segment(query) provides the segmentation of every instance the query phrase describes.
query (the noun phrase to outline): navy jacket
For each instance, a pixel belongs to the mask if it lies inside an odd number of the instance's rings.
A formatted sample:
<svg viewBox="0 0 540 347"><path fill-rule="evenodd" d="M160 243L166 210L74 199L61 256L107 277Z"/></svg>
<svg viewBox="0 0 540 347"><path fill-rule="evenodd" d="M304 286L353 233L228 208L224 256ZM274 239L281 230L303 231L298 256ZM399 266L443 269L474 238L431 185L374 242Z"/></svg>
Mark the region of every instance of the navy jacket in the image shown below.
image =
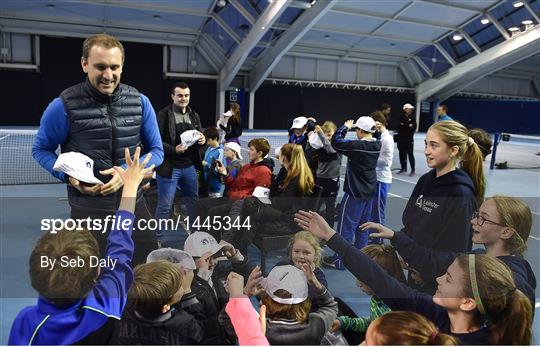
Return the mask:
<svg viewBox="0 0 540 347"><path fill-rule="evenodd" d="M375 196L377 182L376 169L377 161L379 156L381 145L380 141L375 140L350 140L344 139L349 129L345 126L341 126L334 134L331 141L332 147L339 153L344 154L347 158L347 164L344 187L344 191L356 199L361 199L368 200Z"/></svg>
<svg viewBox="0 0 540 347"><path fill-rule="evenodd" d="M126 211L117 211L116 220L121 222L114 225L128 227L120 230L111 229L109 236L106 256L117 260L114 269L103 268L95 286L85 298L76 302L67 308L59 308L48 300L40 296L37 305L25 308L18 314L13 323L8 343L10 345L69 345L79 343L88 343L96 345L109 344L114 336L109 335L111 324L110 319L119 320L127 301L127 292L133 281L133 271L131 267L134 245L131 238L134 215ZM102 329L108 330L106 335ZM131 222L123 222L127 220Z"/></svg>
<svg viewBox="0 0 540 347"><path fill-rule="evenodd" d="M366 284L392 311L412 311L423 315L434 323L442 333L449 334L459 339L462 345L486 345L491 344L489 328L485 326L476 332L463 334L453 334L450 330L450 321L447 310L435 304L431 296L413 289L395 279L370 258L345 240L340 234L336 234L328 241L327 245L339 255L344 262L345 267L359 280Z"/></svg>
<svg viewBox="0 0 540 347"><path fill-rule="evenodd" d="M472 244L472 228L470 222L472 215L477 208L473 181L463 169L458 169L436 178L436 172L434 168L419 179L409 199L401 220L404 226L403 231L422 246L433 250L459 252L467 252L471 250Z"/></svg>
<svg viewBox="0 0 540 347"><path fill-rule="evenodd" d="M441 276L459 254L454 252L449 252L435 251L421 246L402 232L397 232L391 240L392 244L407 263L419 272L425 280L433 280L437 277ZM529 297L534 307L535 298L536 278L530 265L521 255L513 255L496 257L503 262L509 267L513 274L514 280L517 288ZM473 253L484 253L485 249L475 249Z"/></svg>

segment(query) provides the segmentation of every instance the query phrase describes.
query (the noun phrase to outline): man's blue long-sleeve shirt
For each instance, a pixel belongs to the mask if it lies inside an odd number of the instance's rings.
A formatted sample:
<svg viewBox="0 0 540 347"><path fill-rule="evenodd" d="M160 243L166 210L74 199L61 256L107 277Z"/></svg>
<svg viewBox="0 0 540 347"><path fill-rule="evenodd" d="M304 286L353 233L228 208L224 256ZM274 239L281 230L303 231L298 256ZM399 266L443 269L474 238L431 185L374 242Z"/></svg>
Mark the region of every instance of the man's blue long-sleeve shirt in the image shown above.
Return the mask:
<svg viewBox="0 0 540 347"><path fill-rule="evenodd" d="M58 157L55 152L58 147L67 140L69 133L69 128L68 117L63 102L59 96L51 102L46 109L42 117L39 130L32 148L32 153L35 160L46 170L61 181L66 182L65 174L52 169ZM164 153L155 112L149 100L145 95L141 94L142 113L141 136L142 143L146 152L153 154L147 166L154 164L157 168L163 161Z"/></svg>

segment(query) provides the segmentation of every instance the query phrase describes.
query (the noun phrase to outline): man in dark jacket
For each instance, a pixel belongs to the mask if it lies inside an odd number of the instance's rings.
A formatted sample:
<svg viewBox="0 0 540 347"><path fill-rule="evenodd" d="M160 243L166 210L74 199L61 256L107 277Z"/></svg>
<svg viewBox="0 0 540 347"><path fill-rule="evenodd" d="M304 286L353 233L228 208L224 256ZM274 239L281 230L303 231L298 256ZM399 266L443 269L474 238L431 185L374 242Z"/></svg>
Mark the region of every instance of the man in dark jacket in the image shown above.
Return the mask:
<svg viewBox="0 0 540 347"><path fill-rule="evenodd" d="M199 149L206 141L202 133L198 142L188 147L182 143L181 134L190 130L202 130L199 115L189 107L190 95L189 86L182 81L174 85L171 90L171 96L173 103L160 110L157 115L159 129L165 154L165 158L163 164L157 168L158 203L155 214L156 219L169 219L177 187L181 190L183 201L186 205L187 213L191 220L195 214L194 207L198 197L198 172L202 172L202 162Z"/></svg>
<svg viewBox="0 0 540 347"><path fill-rule="evenodd" d="M159 166L163 159L163 151L153 108L148 98L129 85L119 84L125 57L122 44L114 37L104 34L89 36L84 42L81 61L82 70L88 75L86 80L63 91L60 96L51 102L43 114L39 130L32 149L33 157L42 167L67 185L68 200L71 208L71 218L101 220L101 226L106 225L104 219L113 214L118 207L122 185L122 181L113 167L118 166L126 167L124 156L125 147L134 153L136 147L142 145L145 151L152 154L148 165ZM53 169L57 156L55 152L60 144L62 153L71 152L79 152L94 160L94 175L101 181L106 183L91 184L83 182ZM148 253L157 247L154 233L134 229L133 236L135 244L134 265L144 262ZM135 213L138 218L148 219L152 217L142 195L139 191ZM105 254L108 233L103 230L94 230L93 234L98 241L101 255Z"/></svg>
<svg viewBox="0 0 540 347"><path fill-rule="evenodd" d="M414 135L417 126L415 117L412 113L414 107L410 104L405 104L403 107L403 114L399 121L397 144L401 167L398 174L407 173L407 157L408 155L411 167L410 177L415 175L414 141Z"/></svg>

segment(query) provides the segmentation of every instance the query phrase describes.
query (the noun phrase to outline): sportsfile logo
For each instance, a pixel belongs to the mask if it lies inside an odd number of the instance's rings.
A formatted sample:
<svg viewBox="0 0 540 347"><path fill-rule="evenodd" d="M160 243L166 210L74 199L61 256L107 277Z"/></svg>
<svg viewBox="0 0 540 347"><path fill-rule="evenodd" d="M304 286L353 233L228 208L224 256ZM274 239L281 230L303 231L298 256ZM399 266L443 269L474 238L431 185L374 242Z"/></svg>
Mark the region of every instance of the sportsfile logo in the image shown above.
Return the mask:
<svg viewBox="0 0 540 347"><path fill-rule="evenodd" d="M423 198L423 195L420 195L416 200L415 204L421 209L426 212L430 213L435 209L439 207L439 204L438 204L434 202Z"/></svg>

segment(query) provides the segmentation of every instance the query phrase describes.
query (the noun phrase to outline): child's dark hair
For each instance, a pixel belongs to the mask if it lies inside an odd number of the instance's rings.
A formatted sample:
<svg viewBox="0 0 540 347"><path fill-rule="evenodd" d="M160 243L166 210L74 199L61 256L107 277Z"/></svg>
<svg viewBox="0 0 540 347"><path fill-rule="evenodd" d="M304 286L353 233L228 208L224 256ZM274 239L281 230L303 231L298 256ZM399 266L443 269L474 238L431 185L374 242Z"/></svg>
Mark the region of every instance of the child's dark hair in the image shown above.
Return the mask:
<svg viewBox="0 0 540 347"><path fill-rule="evenodd" d="M371 329L374 329L374 335L376 339L376 344L381 345L458 345L459 341L454 337L447 334L440 333L434 323L433 323L423 316L415 312L401 311L395 311L387 313L373 321Z"/></svg>
<svg viewBox="0 0 540 347"><path fill-rule="evenodd" d="M383 113L379 111L371 114L371 117L375 120L373 121L379 122L386 127L387 127L387 122L386 118Z"/></svg>
<svg viewBox="0 0 540 347"><path fill-rule="evenodd" d="M209 127L205 129L203 133L207 140L209 139L218 140L219 140L219 133L217 128L215 127Z"/></svg>
<svg viewBox="0 0 540 347"><path fill-rule="evenodd" d="M262 152L261 156L264 158L268 153L270 150L270 145L268 141L264 138L257 138L250 140L248 144L248 147L254 147L258 152Z"/></svg>
<svg viewBox="0 0 540 347"><path fill-rule="evenodd" d="M483 158L484 159L485 159L487 155L491 154L492 150L491 149L493 142L489 134L484 130L480 128L476 128L469 130L469 136L474 139L475 142L478 146L482 154Z"/></svg>
<svg viewBox="0 0 540 347"><path fill-rule="evenodd" d="M87 230L78 231L61 230L55 234L49 232L40 238L32 251L29 262L29 270L32 287L42 296L60 307L68 306L76 301L86 297L95 284L98 276L98 267L90 267L90 256L99 256L99 246L93 235ZM61 266L60 264L63 256L73 259L84 259L84 265L80 267L76 266ZM42 267L41 262L42 257L47 257L50 261L56 260L55 265L51 270L48 266Z"/></svg>
<svg viewBox="0 0 540 347"><path fill-rule="evenodd" d="M391 245L385 244L377 245L379 244L374 244L363 247L361 251L372 259L380 266L389 274L401 282L406 284L406 280L403 271L402 267L397 254L395 250Z"/></svg>
<svg viewBox="0 0 540 347"><path fill-rule="evenodd" d="M162 314L162 310L163 306L171 303L174 296L178 291L182 285L183 276L178 265L163 260L139 265L134 269L135 277L134 282L128 293L129 306L146 318L154 318Z"/></svg>

